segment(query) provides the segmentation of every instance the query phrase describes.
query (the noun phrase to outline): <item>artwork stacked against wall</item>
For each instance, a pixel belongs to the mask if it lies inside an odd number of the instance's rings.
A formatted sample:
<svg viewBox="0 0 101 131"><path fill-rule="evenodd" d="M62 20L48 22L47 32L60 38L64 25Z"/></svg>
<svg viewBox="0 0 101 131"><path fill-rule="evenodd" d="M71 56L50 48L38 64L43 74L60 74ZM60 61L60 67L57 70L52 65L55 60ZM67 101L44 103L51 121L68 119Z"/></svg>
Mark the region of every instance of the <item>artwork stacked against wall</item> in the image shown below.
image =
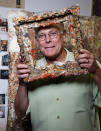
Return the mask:
<svg viewBox="0 0 101 131"><path fill-rule="evenodd" d="M101 18L101 0L92 0L92 15L95 16L100 16Z"/></svg>
<svg viewBox="0 0 101 131"><path fill-rule="evenodd" d="M90 50L95 56L98 61L100 61L101 64L101 17L93 16L90 17L86 16L80 16L81 28L82 33L83 45L84 48Z"/></svg>
<svg viewBox="0 0 101 131"><path fill-rule="evenodd" d="M7 19L5 18L1 18L0 16L0 130L2 131L6 131L7 116L8 108L8 62L9 64L8 59L8 54L7 50L8 42L8 34L7 29L8 31L7 23Z"/></svg>

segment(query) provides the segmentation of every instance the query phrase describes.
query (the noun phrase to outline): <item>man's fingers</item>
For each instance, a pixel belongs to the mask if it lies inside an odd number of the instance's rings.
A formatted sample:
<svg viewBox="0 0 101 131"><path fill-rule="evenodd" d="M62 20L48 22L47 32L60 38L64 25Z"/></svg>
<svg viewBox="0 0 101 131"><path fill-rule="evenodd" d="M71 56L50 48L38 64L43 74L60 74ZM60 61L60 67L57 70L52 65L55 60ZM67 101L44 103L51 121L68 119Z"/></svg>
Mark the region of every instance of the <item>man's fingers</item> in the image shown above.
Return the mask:
<svg viewBox="0 0 101 131"><path fill-rule="evenodd" d="M85 64L80 64L80 67L83 68L89 69L89 68L91 64L87 64L83 63Z"/></svg>
<svg viewBox="0 0 101 131"><path fill-rule="evenodd" d="M90 55L88 54L80 54L78 57L78 59L89 59L90 57Z"/></svg>
<svg viewBox="0 0 101 131"><path fill-rule="evenodd" d="M80 49L80 51L79 49L80 53L84 54L85 53L89 54L89 51L84 49Z"/></svg>
<svg viewBox="0 0 101 131"><path fill-rule="evenodd" d="M17 67L17 69L27 69L29 67L27 65L23 64L18 64Z"/></svg>
<svg viewBox="0 0 101 131"><path fill-rule="evenodd" d="M30 72L30 70L29 70L27 65L19 63L17 66L17 75L19 79L28 77L28 76Z"/></svg>
<svg viewBox="0 0 101 131"><path fill-rule="evenodd" d="M18 70L18 74L22 74L29 73L31 71L28 69L21 69L23 70Z"/></svg>
<svg viewBox="0 0 101 131"><path fill-rule="evenodd" d="M78 60L79 64L84 63L89 63L89 60L87 59L80 59Z"/></svg>
<svg viewBox="0 0 101 131"><path fill-rule="evenodd" d="M19 79L20 79L28 77L28 74L21 74L23 75L19 74L21 75L17 75Z"/></svg>

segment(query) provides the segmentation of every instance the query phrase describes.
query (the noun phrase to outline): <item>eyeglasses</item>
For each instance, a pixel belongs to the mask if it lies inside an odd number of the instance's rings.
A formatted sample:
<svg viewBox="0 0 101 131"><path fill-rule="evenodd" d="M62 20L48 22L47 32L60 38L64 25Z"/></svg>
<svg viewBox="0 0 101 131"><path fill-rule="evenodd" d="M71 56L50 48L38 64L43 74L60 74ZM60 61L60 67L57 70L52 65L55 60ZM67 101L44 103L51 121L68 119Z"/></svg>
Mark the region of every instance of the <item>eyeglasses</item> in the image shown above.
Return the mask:
<svg viewBox="0 0 101 131"><path fill-rule="evenodd" d="M50 39L54 39L58 38L59 34L59 32L55 31L50 31L48 34L48 35ZM41 41L44 41L46 39L47 35L43 33L42 33L38 35L38 39Z"/></svg>

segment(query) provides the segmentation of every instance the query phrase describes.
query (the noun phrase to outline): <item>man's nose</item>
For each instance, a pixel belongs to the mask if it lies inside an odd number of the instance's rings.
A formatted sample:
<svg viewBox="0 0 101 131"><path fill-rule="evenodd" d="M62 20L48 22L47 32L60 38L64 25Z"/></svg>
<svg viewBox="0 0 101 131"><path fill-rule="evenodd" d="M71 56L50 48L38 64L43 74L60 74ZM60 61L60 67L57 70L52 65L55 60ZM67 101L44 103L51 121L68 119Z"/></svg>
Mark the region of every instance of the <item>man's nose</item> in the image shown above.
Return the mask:
<svg viewBox="0 0 101 131"><path fill-rule="evenodd" d="M49 35L47 33L45 40L46 42L50 42L51 40Z"/></svg>

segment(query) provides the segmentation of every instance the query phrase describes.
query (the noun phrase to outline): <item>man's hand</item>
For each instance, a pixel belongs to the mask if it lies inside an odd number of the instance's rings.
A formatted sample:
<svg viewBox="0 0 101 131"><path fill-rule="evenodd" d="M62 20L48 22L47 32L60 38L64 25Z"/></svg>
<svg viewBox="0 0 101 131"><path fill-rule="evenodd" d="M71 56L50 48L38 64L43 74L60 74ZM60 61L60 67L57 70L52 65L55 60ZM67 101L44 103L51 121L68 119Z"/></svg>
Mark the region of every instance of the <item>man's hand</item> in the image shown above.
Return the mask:
<svg viewBox="0 0 101 131"><path fill-rule="evenodd" d="M29 70L27 65L26 64L18 63L17 68L17 75L19 79L25 78L29 76L28 75L30 72L30 70Z"/></svg>
<svg viewBox="0 0 101 131"><path fill-rule="evenodd" d="M30 71L27 66L26 64L22 64L20 61L17 65L17 74L19 81L19 87L16 95L15 102L15 110L18 117L18 118L22 118L25 114L29 104L27 93L27 88L25 87L27 87L26 83L22 81L22 79L27 77Z"/></svg>
<svg viewBox="0 0 101 131"><path fill-rule="evenodd" d="M85 68L88 69L89 72L93 74L95 80L99 88L99 89L101 93L101 70L99 66L97 64L95 58L93 54L87 50L84 49L80 49L80 55L78 57L78 63L79 63L81 68Z"/></svg>
<svg viewBox="0 0 101 131"><path fill-rule="evenodd" d="M95 72L96 74L96 70L99 68L96 62L95 58L93 54L87 50L83 49L80 49L80 55L78 57L78 62L81 68L85 68L88 69L89 72L94 74Z"/></svg>

